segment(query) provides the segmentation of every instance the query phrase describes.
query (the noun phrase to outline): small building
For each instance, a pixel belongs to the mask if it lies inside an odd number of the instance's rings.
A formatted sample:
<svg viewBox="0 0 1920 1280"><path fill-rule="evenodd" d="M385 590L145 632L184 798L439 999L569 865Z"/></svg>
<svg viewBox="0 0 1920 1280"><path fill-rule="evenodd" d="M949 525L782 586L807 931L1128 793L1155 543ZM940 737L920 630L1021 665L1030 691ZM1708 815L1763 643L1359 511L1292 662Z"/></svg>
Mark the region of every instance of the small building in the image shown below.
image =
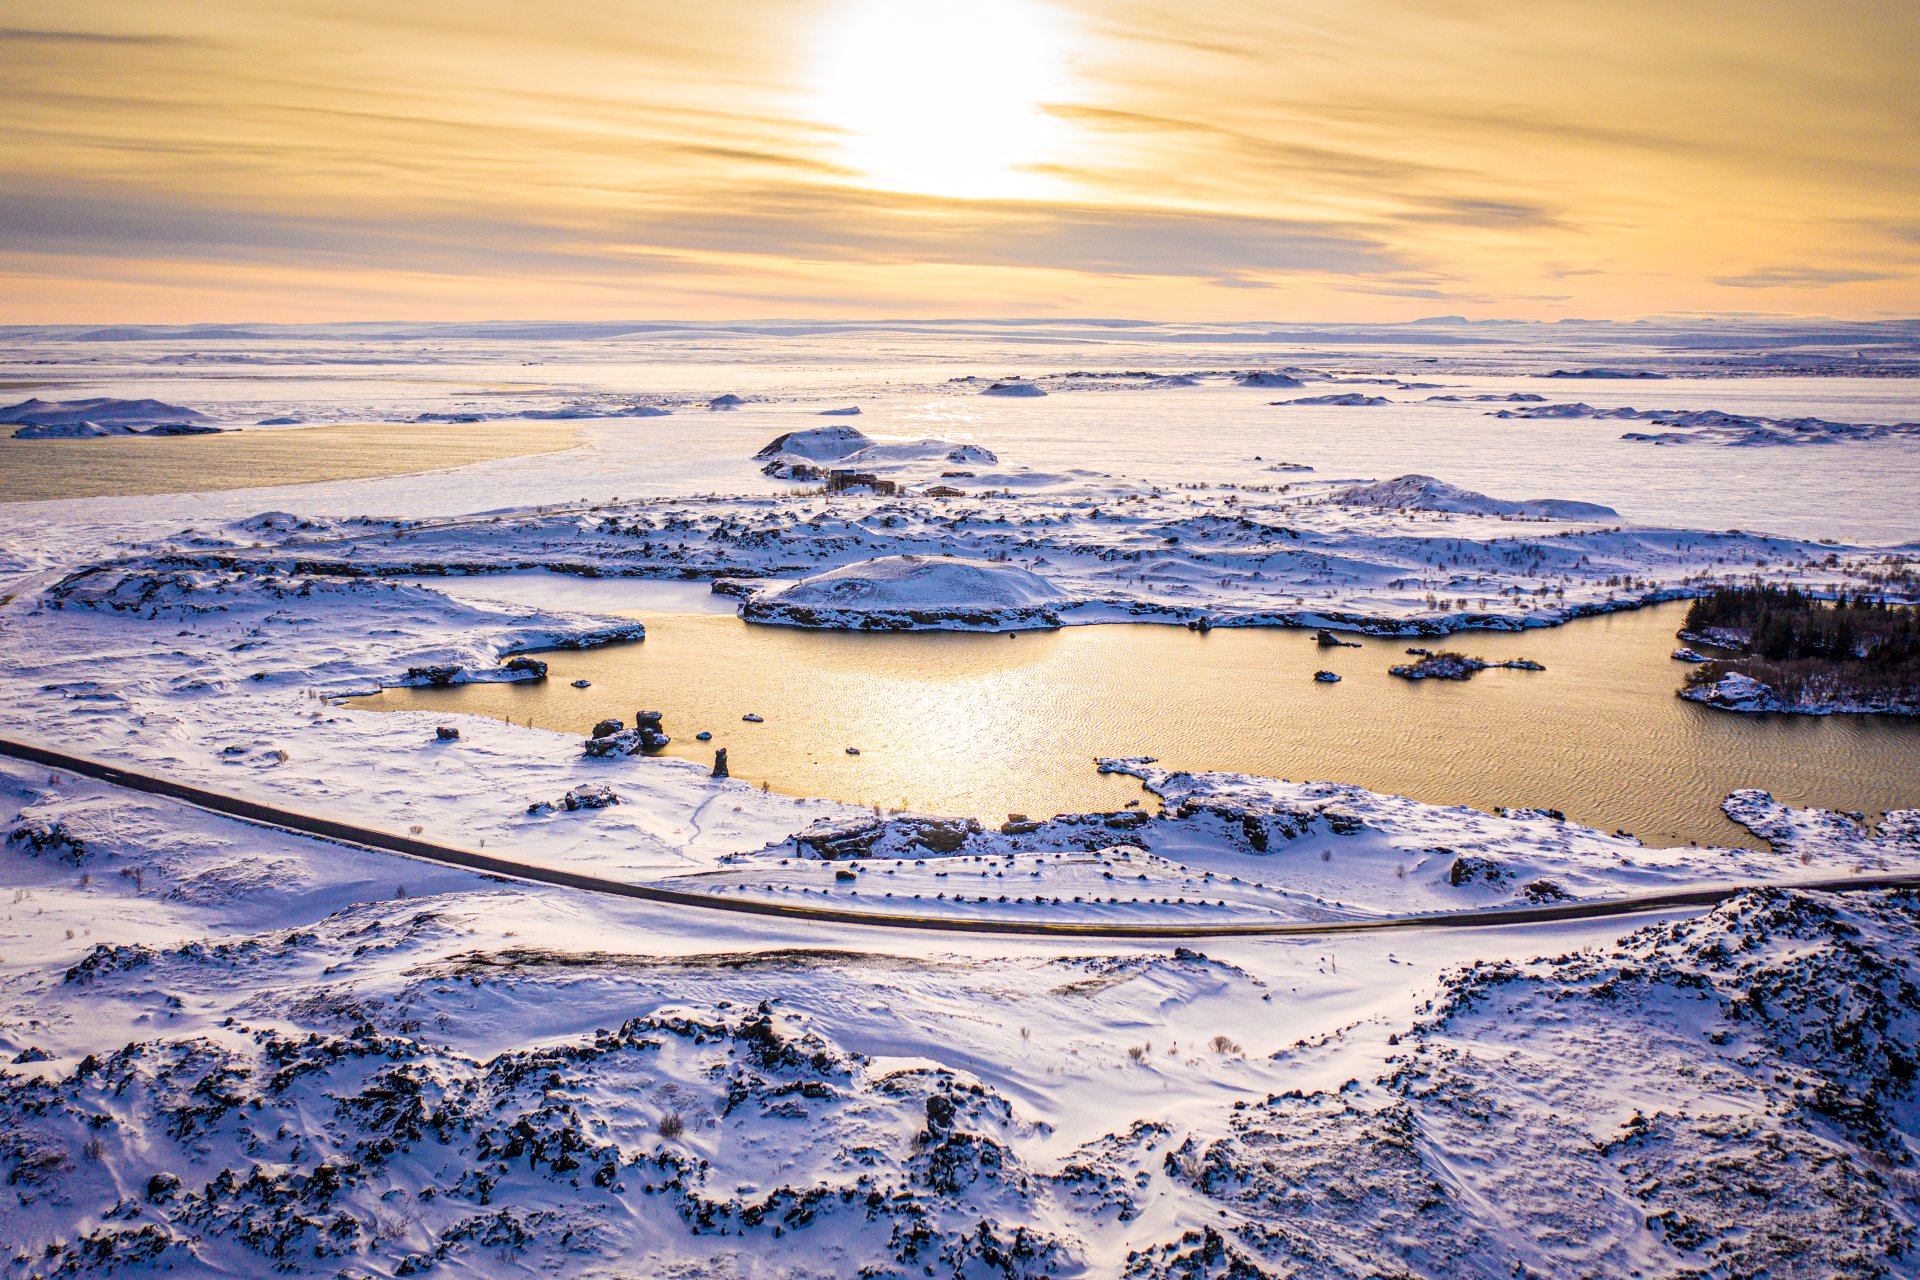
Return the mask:
<svg viewBox="0 0 1920 1280"><path fill-rule="evenodd" d="M957 498L966 496L963 490L946 485L934 485L923 491L926 496L936 498Z"/></svg>
<svg viewBox="0 0 1920 1280"><path fill-rule="evenodd" d="M877 494L888 496L897 494L899 487L896 482L882 479L872 473L835 469L827 474L827 488L829 492L841 492L857 488L870 488Z"/></svg>

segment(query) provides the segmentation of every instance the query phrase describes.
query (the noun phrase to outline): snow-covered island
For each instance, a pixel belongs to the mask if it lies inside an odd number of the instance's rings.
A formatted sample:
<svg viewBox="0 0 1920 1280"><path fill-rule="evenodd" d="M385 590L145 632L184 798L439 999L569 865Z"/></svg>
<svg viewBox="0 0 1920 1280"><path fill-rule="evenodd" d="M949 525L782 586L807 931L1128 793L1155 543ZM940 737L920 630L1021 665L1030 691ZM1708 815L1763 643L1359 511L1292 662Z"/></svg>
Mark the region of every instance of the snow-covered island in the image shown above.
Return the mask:
<svg viewBox="0 0 1920 1280"><path fill-rule="evenodd" d="M1493 662L1452 651L1422 652L1414 663L1396 665L1389 668L1390 674L1409 680L1437 679L1451 681L1467 681L1480 671L1496 668L1536 671L1545 669L1541 664L1524 658Z"/></svg>
<svg viewBox="0 0 1920 1280"><path fill-rule="evenodd" d="M130 435L171 436L214 434L229 429L213 425L201 411L152 399L124 399L98 397L61 402L50 402L33 398L0 408L0 426L14 425L14 439L80 439Z"/></svg>
<svg viewBox="0 0 1920 1280"><path fill-rule="evenodd" d="M906 554L857 562L789 582L776 582L750 591L741 602L740 614L751 621L797 626L866 630L1011 630L1062 625L1053 607L1064 599L1064 593L1037 573L1010 565L951 557Z"/></svg>
<svg viewBox="0 0 1920 1280"><path fill-rule="evenodd" d="M1864 713L1920 716L1920 608L1888 605L1872 597L1823 601L1793 589L1757 584L1723 588L1693 602L1682 636L1730 651L1723 658L1709 659L1686 648L1674 654L1696 664L1679 695L1704 705L1735 711L1811 714Z"/></svg>

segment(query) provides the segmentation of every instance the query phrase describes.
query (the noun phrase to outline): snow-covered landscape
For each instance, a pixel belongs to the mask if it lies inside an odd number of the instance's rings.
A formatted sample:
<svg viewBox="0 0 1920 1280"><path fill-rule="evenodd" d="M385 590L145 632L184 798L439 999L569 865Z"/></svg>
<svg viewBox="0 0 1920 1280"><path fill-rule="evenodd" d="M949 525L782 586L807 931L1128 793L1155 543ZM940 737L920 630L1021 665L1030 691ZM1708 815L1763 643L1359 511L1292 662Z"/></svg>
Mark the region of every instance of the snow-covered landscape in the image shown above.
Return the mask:
<svg viewBox="0 0 1920 1280"><path fill-rule="evenodd" d="M1141 786L1123 808L982 820L791 795L663 754L632 707L583 738L486 717L369 710L341 699L386 687L542 683L562 653L649 642L633 611L722 610L771 628L1008 633L1144 621L1182 628L1300 628L1299 637L1404 636L1417 656L1757 580L1908 605L1920 598L1913 334L1863 357L1753 324L1745 347L1599 334L1574 358L1537 331L1313 335L1226 344L1040 327L1072 349L1011 355L1005 335L905 326L882 335L688 330L636 341L589 333L4 331L14 467L40 448L113 450L169 421L221 429L214 442L351 423L578 423L569 445L457 467L262 489L159 477L150 495L0 503L0 737L279 809L523 865L519 879L305 835L0 755L8 911L0 931L1 1230L7 1274L863 1276L1914 1276L1920 1240L1913 1046L1920 1037L1920 792L1885 812L1840 812L1745 788L1723 798L1746 842L1661 848L1544 810L1413 801L1326 777L1290 781L1120 757L1079 763ZM1648 450L1609 413L1555 412L1566 380L1586 399L1725 408L1650 418L1700 448ZM692 896L651 902L538 881L549 870ZM632 609L605 610L607 582L631 582Z"/></svg>

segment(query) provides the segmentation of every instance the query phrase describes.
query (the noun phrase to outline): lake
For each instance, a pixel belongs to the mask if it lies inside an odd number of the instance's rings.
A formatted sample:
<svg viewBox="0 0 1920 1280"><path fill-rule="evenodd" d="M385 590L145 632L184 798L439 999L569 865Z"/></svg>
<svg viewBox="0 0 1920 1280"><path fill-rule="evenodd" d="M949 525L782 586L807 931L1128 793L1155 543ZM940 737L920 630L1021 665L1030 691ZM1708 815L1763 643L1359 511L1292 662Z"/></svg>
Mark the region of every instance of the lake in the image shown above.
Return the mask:
<svg viewBox="0 0 1920 1280"><path fill-rule="evenodd" d="M1204 635L1167 625L1102 625L1023 634L853 634L750 625L729 615L640 612L649 629L644 643L551 655L547 682L386 690L353 706L484 715L585 735L597 720L659 709L674 743L667 753L710 763L715 746L728 747L732 774L784 793L987 819L1118 808L1144 796L1135 780L1096 773L1094 756L1155 755L1168 767L1344 782L1437 803L1553 807L1592 827L1628 829L1650 844L1758 843L1717 809L1729 790L1759 786L1793 803L1867 812L1920 805L1920 723L1888 717L1745 716L1701 707L1673 696L1688 667L1669 658L1687 605L1676 603L1521 633L1466 633L1442 641L1359 638L1360 648L1319 649L1308 631L1221 628ZM1411 644L1458 650L1493 661L1530 656L1546 671L1490 669L1463 683L1403 680L1386 673ZM1338 685L1313 681L1320 668L1341 674Z"/></svg>

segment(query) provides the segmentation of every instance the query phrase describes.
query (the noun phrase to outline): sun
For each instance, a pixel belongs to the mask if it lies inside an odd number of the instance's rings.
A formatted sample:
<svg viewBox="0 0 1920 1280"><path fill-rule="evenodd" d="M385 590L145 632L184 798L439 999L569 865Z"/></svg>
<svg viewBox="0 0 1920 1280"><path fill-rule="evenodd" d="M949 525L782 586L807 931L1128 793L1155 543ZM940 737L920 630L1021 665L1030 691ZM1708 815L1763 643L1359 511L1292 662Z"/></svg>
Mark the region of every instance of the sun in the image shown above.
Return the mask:
<svg viewBox="0 0 1920 1280"><path fill-rule="evenodd" d="M1053 184L1033 167L1060 156L1063 129L1045 107L1063 96L1066 33L1057 14L1039 0L847 0L825 27L816 68L816 113L841 136L839 162L875 188L961 198L1003 198L1041 195Z"/></svg>

